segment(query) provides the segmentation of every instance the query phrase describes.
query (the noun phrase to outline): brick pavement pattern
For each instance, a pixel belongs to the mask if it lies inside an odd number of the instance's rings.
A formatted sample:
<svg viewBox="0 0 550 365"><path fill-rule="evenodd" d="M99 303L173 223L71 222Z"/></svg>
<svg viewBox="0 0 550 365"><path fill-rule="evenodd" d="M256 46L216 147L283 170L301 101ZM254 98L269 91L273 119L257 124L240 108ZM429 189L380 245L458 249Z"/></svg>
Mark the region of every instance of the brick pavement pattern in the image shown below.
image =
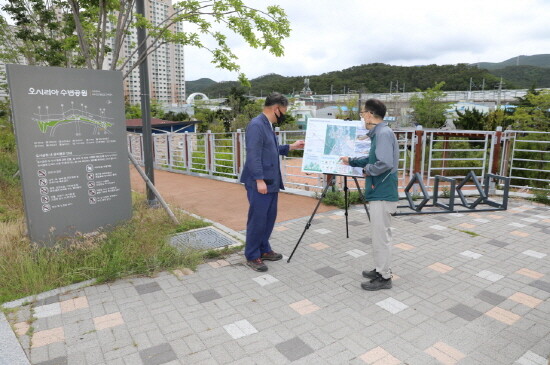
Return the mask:
<svg viewBox="0 0 550 365"><path fill-rule="evenodd" d="M202 265L193 273L181 270L161 273L152 278L130 278L70 291L19 307L8 318L32 364L119 365L196 364L415 364L506 364L547 365L550 352L550 208L515 199L506 212L403 216L394 218L393 289L368 293L360 288L362 270L373 268L369 223L362 208L352 208L349 215L350 239L345 238L345 221L338 210L317 214L291 262L268 262L269 272L260 274L247 268L241 253ZM279 223L273 234L272 244L275 249L289 256L309 217Z"/></svg>

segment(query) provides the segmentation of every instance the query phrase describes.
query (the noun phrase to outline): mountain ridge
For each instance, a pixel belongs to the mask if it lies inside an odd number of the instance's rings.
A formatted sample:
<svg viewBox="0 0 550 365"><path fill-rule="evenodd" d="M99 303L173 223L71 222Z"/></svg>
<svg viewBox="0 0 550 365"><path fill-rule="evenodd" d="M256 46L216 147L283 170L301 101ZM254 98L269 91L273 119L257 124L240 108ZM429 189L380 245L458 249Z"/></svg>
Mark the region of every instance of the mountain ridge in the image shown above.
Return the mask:
<svg viewBox="0 0 550 365"><path fill-rule="evenodd" d="M289 94L299 92L303 87L305 78L310 78L310 87L313 92L319 94L338 94L354 91L370 92L374 93L389 92L391 86L393 92L402 91L424 90L443 80L446 84L442 89L447 91L460 90L468 90L470 86L470 78L479 89L484 83L486 91L499 85L501 76L506 88L550 87L550 54L539 54L530 56L517 56L501 62L492 63L488 62L480 62L472 64L410 66L394 66L380 63L376 63L354 66L341 70L323 73L319 75L285 76L274 74L263 75L251 80L252 87L245 92L258 96L265 95L273 91L277 91ZM242 88L238 81L228 81L218 82L205 78L193 81L187 81L186 86L188 95L194 92L202 92L214 98L227 95L233 87Z"/></svg>

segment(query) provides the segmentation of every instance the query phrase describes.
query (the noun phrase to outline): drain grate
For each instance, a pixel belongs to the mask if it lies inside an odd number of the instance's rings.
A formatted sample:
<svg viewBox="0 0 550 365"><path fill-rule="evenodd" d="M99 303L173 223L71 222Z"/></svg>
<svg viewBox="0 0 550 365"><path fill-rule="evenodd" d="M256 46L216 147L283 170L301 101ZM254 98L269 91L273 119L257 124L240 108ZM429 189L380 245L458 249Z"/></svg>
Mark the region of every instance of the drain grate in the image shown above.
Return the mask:
<svg viewBox="0 0 550 365"><path fill-rule="evenodd" d="M212 227L206 227L177 234L171 237L170 244L179 249L191 248L196 249L212 249L239 244L239 242L226 234Z"/></svg>

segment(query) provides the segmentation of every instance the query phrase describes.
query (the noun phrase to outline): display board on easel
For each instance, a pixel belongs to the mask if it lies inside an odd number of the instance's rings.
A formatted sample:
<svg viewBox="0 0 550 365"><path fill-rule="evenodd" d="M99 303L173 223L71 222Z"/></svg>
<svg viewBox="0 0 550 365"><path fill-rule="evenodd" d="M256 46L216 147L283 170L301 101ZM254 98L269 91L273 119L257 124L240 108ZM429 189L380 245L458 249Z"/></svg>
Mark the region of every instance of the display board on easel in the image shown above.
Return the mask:
<svg viewBox="0 0 550 365"><path fill-rule="evenodd" d="M309 173L313 172L327 174L331 174L363 177L362 169L345 165L340 162L339 158L343 156L356 157L362 156L363 157L368 156L370 148L370 140L366 135L368 131L365 129L362 122L358 120L353 121L345 120L313 118L308 120L305 141L305 146L302 167L302 171Z"/></svg>

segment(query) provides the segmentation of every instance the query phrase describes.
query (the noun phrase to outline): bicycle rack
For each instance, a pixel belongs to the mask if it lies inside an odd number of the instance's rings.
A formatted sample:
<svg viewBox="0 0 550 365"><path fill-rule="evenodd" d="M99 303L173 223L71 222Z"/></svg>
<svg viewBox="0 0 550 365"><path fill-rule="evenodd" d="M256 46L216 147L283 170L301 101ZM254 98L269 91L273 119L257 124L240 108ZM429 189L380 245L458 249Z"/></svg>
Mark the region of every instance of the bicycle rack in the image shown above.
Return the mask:
<svg viewBox="0 0 550 365"><path fill-rule="evenodd" d="M399 205L398 208L408 208L413 211L405 212L396 212L394 216L418 214L464 213L507 210L509 193L510 179L511 178L492 174L485 174L483 187L474 172L470 171L460 183L455 179L438 175L435 178L433 193L433 197L431 199L419 173L415 173L405 189L405 195L409 205ZM489 190L491 179L503 182L503 196L502 203L489 199ZM470 203L461 189L471 180L478 191L479 197ZM449 189L448 204L440 202L439 192L442 181L449 184ZM423 196L422 200L417 206L410 191L414 184L418 184ZM489 208L482 208L483 204L489 206ZM433 204L428 204L429 200L433 200ZM458 194L459 202L455 201ZM428 210L424 208L433 208Z"/></svg>

